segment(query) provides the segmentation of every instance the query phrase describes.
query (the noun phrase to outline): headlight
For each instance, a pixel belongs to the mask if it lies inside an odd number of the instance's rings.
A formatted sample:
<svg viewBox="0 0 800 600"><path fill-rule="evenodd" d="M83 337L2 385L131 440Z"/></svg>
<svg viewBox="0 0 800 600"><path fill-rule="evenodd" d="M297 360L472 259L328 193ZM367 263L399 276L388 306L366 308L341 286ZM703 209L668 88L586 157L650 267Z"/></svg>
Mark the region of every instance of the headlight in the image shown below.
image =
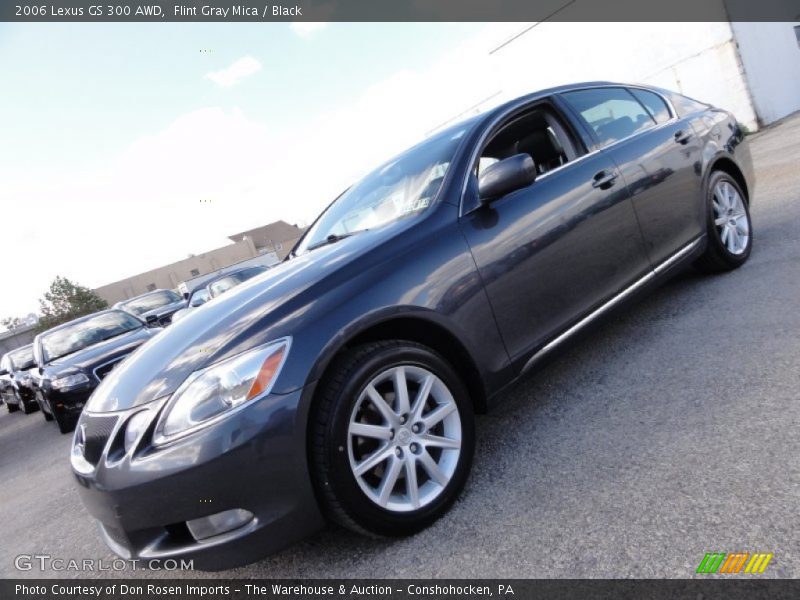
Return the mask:
<svg viewBox="0 0 800 600"><path fill-rule="evenodd" d="M290 338L285 339L252 350L218 363L192 374L173 394L155 428L154 441L156 445L165 443L213 423L249 402L269 393L284 363L290 344Z"/></svg>
<svg viewBox="0 0 800 600"><path fill-rule="evenodd" d="M124 442L124 449L126 453L131 450L150 422L150 410L144 410L131 417L125 427Z"/></svg>
<svg viewBox="0 0 800 600"><path fill-rule="evenodd" d="M62 390L74 387L80 385L89 381L88 377L82 373L73 374L58 378L52 381L52 387L55 389Z"/></svg>

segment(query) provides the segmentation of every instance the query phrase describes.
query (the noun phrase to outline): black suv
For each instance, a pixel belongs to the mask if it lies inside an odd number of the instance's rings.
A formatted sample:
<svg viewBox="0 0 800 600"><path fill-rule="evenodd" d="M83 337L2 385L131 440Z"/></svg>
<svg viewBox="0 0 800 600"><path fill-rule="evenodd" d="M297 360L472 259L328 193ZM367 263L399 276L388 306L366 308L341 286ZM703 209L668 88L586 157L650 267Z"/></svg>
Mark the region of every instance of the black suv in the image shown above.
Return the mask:
<svg viewBox="0 0 800 600"><path fill-rule="evenodd" d="M15 412L21 409L26 415L38 409L34 396L34 391L32 386L31 369L36 367L33 355L32 343L5 354L0 361L0 394L5 402L9 412Z"/></svg>
<svg viewBox="0 0 800 600"><path fill-rule="evenodd" d="M161 328L151 328L142 320L126 311L111 309L77 319L37 335L33 343L35 360L38 368L33 371L36 396L47 420L55 419L60 431L65 434L73 430L85 403L98 384L113 368L141 345L159 332Z"/></svg>

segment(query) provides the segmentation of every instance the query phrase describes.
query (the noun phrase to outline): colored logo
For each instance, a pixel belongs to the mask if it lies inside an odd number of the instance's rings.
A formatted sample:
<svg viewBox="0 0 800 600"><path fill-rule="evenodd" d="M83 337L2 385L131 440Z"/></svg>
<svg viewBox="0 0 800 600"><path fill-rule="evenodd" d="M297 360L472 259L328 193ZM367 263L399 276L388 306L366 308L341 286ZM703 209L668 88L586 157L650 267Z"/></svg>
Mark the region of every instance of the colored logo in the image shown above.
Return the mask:
<svg viewBox="0 0 800 600"><path fill-rule="evenodd" d="M774 555L771 553L732 553L728 554L724 553L706 553L696 571L697 573L710 574L716 573L725 574L734 574L743 573L750 574L763 573Z"/></svg>

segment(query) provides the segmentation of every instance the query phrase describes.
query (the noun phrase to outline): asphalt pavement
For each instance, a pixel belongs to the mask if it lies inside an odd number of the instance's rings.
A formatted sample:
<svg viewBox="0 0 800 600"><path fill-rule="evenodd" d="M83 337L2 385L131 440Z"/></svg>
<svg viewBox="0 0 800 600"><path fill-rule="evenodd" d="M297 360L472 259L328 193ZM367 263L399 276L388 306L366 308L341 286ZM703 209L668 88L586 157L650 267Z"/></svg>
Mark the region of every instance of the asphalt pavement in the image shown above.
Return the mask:
<svg viewBox="0 0 800 600"><path fill-rule="evenodd" d="M730 274L706 277L690 270L582 339L540 373L513 388L499 408L477 420L478 441L473 473L461 498L443 520L412 538L388 541L368 539L333 528L252 565L218 574L235 577L476 577L691 577L706 552L769 552L775 554L763 577L800 577L800 219L800 114L751 137L758 182L753 205L754 249L748 264ZM68 464L69 436L62 436L40 414L10 414L0 406L0 574L4 577L73 577L77 576L206 577L212 573L135 571L94 573L18 571L13 564L19 554L43 554L63 558L113 560L77 495Z"/></svg>

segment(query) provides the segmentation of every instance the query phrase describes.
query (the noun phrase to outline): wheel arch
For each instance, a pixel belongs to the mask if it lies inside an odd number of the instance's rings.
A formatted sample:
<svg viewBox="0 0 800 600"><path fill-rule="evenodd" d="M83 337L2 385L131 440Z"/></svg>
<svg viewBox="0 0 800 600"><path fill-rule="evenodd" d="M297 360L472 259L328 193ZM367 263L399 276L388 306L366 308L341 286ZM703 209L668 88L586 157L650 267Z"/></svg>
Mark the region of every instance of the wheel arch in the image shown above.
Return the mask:
<svg viewBox="0 0 800 600"><path fill-rule="evenodd" d="M383 340L397 339L415 342L429 347L444 357L462 378L469 394L475 413L480 414L485 413L487 408L487 396L485 382L472 355L454 333L434 319L415 314L404 314L385 318L371 322L355 330L351 330L347 336L339 339L335 347L325 352L326 357L314 370L318 383L323 383L330 371L337 357L351 348L365 343ZM319 393L320 388L318 384L315 396Z"/></svg>
<svg viewBox="0 0 800 600"><path fill-rule="evenodd" d="M712 174L717 171L724 172L732 177L744 192L746 204L750 205L750 191L746 179L742 170L733 159L724 155L722 155L715 158L710 164L707 172L705 184L707 184Z"/></svg>

